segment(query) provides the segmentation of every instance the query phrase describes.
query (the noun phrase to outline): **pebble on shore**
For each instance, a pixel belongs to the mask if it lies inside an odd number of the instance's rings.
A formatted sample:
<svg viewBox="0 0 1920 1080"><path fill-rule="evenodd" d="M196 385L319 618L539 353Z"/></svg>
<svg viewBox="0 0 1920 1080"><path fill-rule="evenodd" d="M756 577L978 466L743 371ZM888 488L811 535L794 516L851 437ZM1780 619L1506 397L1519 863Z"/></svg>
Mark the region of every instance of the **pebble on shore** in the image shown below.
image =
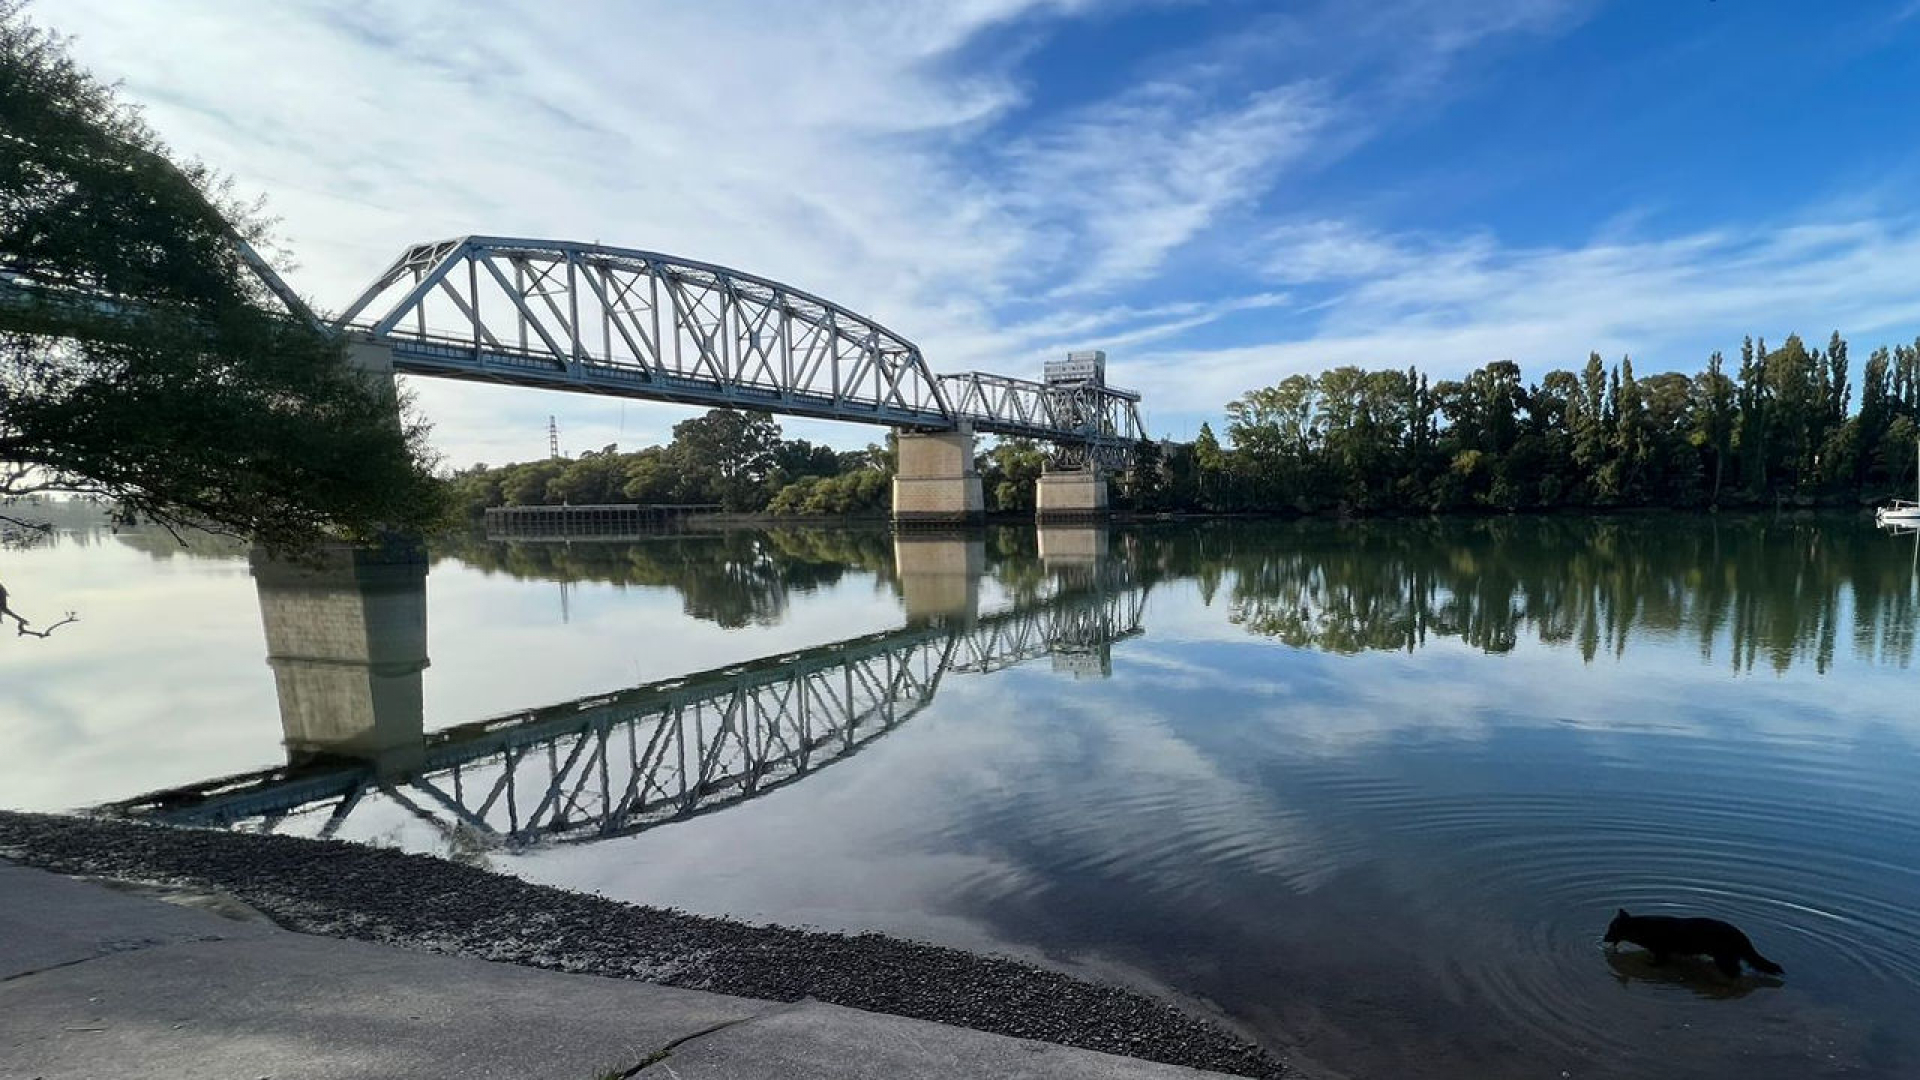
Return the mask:
<svg viewBox="0 0 1920 1080"><path fill-rule="evenodd" d="M171 828L127 821L0 812L0 856L56 872L219 890L233 895L289 929L565 971L609 976L778 1001L802 998L1168 1063L1262 1078L1282 1076L1283 1065L1265 1050L1164 1002L1117 986L1102 985L1014 960L873 934L840 934L744 923L631 904L540 885L447 860L337 841Z"/></svg>

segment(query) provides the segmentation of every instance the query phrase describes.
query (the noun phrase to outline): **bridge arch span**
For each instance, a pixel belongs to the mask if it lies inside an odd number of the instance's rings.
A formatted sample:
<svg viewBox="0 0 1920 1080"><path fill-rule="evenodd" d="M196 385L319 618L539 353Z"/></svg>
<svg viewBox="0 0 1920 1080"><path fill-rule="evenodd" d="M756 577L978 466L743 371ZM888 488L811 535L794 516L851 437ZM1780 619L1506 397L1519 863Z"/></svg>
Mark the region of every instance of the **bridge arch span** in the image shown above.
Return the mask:
<svg viewBox="0 0 1920 1080"><path fill-rule="evenodd" d="M1139 394L1093 382L1053 384L983 372L935 374L915 344L877 322L804 290L732 268L650 251L553 240L468 236L409 247L333 321L334 330L389 350L395 372L876 424L911 430L945 432L960 429L1048 441L1067 457L1125 468L1143 431L1137 409Z"/></svg>
<svg viewBox="0 0 1920 1080"><path fill-rule="evenodd" d="M877 322L802 289L730 268L656 252L554 240L470 236L409 247L333 321L337 329L389 345L397 371L409 373L648 398L697 405L760 409L819 418L950 430L957 423L946 393L916 345Z"/></svg>

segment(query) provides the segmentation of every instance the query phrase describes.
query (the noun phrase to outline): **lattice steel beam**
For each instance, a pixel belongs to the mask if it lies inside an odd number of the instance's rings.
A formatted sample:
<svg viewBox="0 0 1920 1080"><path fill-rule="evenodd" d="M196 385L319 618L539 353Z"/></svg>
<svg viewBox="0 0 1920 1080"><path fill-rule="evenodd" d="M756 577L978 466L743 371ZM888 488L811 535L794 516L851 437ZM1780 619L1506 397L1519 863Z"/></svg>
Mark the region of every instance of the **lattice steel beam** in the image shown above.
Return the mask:
<svg viewBox="0 0 1920 1080"><path fill-rule="evenodd" d="M654 252L557 241L471 236L410 247L333 321L334 328L391 345L396 371L410 373L933 430L951 430L965 423L980 432L1045 440L1087 458L1124 466L1142 433L1136 393L1097 386L1064 387L980 372L936 377L916 345L876 322L803 290L733 269Z"/></svg>
<svg viewBox="0 0 1920 1080"><path fill-rule="evenodd" d="M336 327L391 344L398 371L908 426L954 426L939 383L915 345L870 319L802 290L744 272L660 253L565 242L473 236L409 248L333 322Z"/></svg>
<svg viewBox="0 0 1920 1080"><path fill-rule="evenodd" d="M955 410L978 430L1050 441L1057 445L1056 462L1068 464L1098 463L1111 468L1130 467L1135 446L1146 436L1138 413L1139 393L1092 383L1052 384L976 371L939 377Z"/></svg>

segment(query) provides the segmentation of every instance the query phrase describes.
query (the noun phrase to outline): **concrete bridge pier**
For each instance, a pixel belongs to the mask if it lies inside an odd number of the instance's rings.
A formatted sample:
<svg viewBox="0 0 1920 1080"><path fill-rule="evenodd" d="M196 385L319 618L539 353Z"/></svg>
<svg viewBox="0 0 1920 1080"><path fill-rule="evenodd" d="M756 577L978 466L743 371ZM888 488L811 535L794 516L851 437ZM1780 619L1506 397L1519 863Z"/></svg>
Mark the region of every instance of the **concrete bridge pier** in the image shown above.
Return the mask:
<svg viewBox="0 0 1920 1080"><path fill-rule="evenodd" d="M921 532L896 533L894 544L897 576L905 612L910 622L951 621L970 625L979 615L980 585L985 565L983 533L941 532Z"/></svg>
<svg viewBox="0 0 1920 1080"><path fill-rule="evenodd" d="M1036 518L1041 523L1104 523L1110 516L1108 489L1105 473L1099 466L1091 464L1083 468L1044 471L1037 482L1036 495Z"/></svg>
<svg viewBox="0 0 1920 1080"><path fill-rule="evenodd" d="M390 387L394 384L395 369L391 344L356 338L349 338L346 354L348 365L377 382Z"/></svg>
<svg viewBox="0 0 1920 1080"><path fill-rule="evenodd" d="M897 438L898 467L894 478L892 516L896 524L908 526L961 526L981 523L984 517L984 499L981 479L974 465L974 437L970 427L963 425L959 430L939 432L899 432Z"/></svg>
<svg viewBox="0 0 1920 1080"><path fill-rule="evenodd" d="M421 767L424 755L422 671L428 666L425 589L427 557L419 546L398 544L386 549L329 548L299 562L279 560L257 550L251 558L289 762L293 766L324 758L344 758L371 764L381 776L401 775Z"/></svg>

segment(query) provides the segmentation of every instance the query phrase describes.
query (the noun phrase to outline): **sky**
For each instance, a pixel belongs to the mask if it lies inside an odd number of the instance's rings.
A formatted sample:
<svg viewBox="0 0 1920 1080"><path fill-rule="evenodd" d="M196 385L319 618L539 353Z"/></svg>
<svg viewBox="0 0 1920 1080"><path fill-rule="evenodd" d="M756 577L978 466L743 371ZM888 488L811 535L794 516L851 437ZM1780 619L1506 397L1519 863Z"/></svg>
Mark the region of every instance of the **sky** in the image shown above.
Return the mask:
<svg viewBox="0 0 1920 1080"><path fill-rule="evenodd" d="M1107 351L1109 382L1141 390L1149 434L1187 439L1245 390L1335 366L1408 367L1449 378L1496 359L1518 360L1528 376L1630 353L1638 371L1697 370L1714 348L1737 353L1742 336L1847 335L1856 352L1920 335L1920 86L1910 60L1920 46L1920 0L1295 0L812 0L806 3L223 0L39 0L30 17L73 36L76 57L134 101L176 152L215 164L278 214L294 287L321 309L342 309L408 244L471 234L578 240L671 253L784 281L873 318L918 344L936 372L982 369L1037 378L1042 361L1084 347ZM543 458L552 415L565 452L664 441L688 407L409 379L448 467ZM784 421L787 433L852 448L879 439L874 427Z"/></svg>

